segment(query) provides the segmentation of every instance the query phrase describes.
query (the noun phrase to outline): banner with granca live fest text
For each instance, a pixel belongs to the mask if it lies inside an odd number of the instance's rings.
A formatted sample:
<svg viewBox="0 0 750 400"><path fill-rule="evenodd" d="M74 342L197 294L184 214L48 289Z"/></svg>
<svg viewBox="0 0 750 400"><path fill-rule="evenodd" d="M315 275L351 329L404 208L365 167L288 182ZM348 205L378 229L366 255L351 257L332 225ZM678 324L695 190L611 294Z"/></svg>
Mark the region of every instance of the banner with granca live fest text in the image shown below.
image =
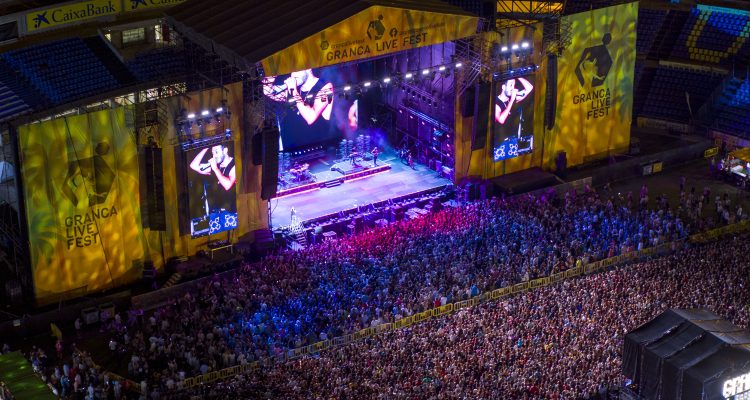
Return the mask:
<svg viewBox="0 0 750 400"><path fill-rule="evenodd" d="M125 109L119 108L80 115L66 117L19 127L19 136L32 268L37 300L38 304L46 304L64 297L79 296L88 292L107 289L137 279L141 271L136 267L144 256L142 231L139 203L139 177L137 149L133 134L126 128Z"/></svg>
<svg viewBox="0 0 750 400"><path fill-rule="evenodd" d="M264 71L267 76L287 74L296 71L371 58L405 50L437 44L470 36L476 33L479 19L475 16L411 10L376 5L368 8L346 19L262 60Z"/></svg>
<svg viewBox="0 0 750 400"><path fill-rule="evenodd" d="M558 59L558 92L555 125L551 133L545 136L548 142L545 147L554 150L547 155L552 161L559 151L566 151L568 166L581 164L594 159L603 158L614 152L628 151L630 139L630 129L632 118L634 68L636 56L636 27L639 3L634 2L565 16L562 26L570 26L570 42Z"/></svg>

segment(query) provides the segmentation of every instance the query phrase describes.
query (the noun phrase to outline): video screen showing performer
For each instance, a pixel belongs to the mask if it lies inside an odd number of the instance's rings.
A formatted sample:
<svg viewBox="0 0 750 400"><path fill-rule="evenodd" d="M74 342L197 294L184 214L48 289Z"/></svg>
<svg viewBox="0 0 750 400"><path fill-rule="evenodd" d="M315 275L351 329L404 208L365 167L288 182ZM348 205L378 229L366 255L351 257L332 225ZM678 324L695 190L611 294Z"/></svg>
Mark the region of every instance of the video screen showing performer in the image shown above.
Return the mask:
<svg viewBox="0 0 750 400"><path fill-rule="evenodd" d="M349 75L356 75L356 70L352 71L339 67L319 70L310 69L294 72L288 75L271 76L263 78L263 94L274 102L289 104L290 110L279 120L281 139L280 151L291 151L308 146L338 139L356 131L358 126L357 100L342 96L342 91L346 81L357 81Z"/></svg>
<svg viewBox="0 0 750 400"><path fill-rule="evenodd" d="M500 161L533 151L533 125L534 103L534 81L533 76L525 76L506 80L497 86L499 92L495 97L494 120L495 118L493 155L494 161Z"/></svg>
<svg viewBox="0 0 750 400"><path fill-rule="evenodd" d="M191 236L195 237L214 234L237 228L236 193L236 169L233 142L227 141L210 146L188 151L187 158L189 162L188 178Z"/></svg>

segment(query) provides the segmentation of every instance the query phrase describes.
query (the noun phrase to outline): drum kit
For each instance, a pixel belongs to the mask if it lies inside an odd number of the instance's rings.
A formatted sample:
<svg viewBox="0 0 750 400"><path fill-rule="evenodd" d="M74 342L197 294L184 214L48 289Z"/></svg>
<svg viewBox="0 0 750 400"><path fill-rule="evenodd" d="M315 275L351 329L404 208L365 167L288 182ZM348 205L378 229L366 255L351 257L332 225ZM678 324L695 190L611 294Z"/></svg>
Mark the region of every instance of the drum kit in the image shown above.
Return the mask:
<svg viewBox="0 0 750 400"><path fill-rule="evenodd" d="M295 167L290 169L289 172L292 176L292 182L299 183L306 182L310 180L315 179L314 178L309 169L309 163L305 163L300 165L295 165Z"/></svg>

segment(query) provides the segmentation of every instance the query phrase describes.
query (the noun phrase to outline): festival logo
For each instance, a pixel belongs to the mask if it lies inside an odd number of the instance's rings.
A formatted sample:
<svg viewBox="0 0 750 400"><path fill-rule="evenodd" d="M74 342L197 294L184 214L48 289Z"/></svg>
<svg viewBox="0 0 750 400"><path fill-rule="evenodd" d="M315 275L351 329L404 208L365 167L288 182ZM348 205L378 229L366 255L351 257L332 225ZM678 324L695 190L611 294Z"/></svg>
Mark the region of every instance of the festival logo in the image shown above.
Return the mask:
<svg viewBox="0 0 750 400"><path fill-rule="evenodd" d="M602 44L597 46L589 47L584 50L576 67L575 72L578 79L582 87L585 87L587 82L591 81L591 87L597 87L602 85L605 81L613 62L607 47L610 43L612 38L610 33L606 33L602 39Z"/></svg>
<svg viewBox="0 0 750 400"><path fill-rule="evenodd" d="M63 194L76 206L83 200L80 195L75 194L81 189L85 190L87 197L89 207L104 203L110 191L115 179L115 174L103 157L110 152L110 145L106 142L101 142L97 144L95 151L97 154L92 157L76 160L74 156L69 158L73 160L68 163L68 171L62 187Z"/></svg>
<svg viewBox="0 0 750 400"><path fill-rule="evenodd" d="M384 16L379 15L377 20L371 21L368 26L367 31L368 38L371 40L380 40L383 36L385 32L385 27L382 22Z"/></svg>
<svg viewBox="0 0 750 400"><path fill-rule="evenodd" d="M610 33L606 33L602 38L602 44L590 47L584 49L575 68L575 74L581 86L584 90L589 90L582 93L573 95L573 104L578 105L586 105L586 120L608 116L612 103L611 91L609 87L603 86L612 67L613 61L607 47L610 43L612 38Z"/></svg>
<svg viewBox="0 0 750 400"><path fill-rule="evenodd" d="M50 25L50 23L46 15L48 11L46 11L40 14L36 14L36 18L33 18L34 24L34 28L40 28L43 24Z"/></svg>

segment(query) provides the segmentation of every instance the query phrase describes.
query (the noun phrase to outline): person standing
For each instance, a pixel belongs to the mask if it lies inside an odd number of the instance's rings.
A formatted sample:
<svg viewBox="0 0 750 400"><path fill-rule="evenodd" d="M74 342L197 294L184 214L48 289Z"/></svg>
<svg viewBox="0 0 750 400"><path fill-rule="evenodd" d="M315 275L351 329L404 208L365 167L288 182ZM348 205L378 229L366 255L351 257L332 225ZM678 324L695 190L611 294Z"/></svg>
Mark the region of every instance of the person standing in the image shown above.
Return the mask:
<svg viewBox="0 0 750 400"><path fill-rule="evenodd" d="M378 146L374 147L371 153L373 157L373 166L377 166L377 158L379 154L379 152L377 147Z"/></svg>

